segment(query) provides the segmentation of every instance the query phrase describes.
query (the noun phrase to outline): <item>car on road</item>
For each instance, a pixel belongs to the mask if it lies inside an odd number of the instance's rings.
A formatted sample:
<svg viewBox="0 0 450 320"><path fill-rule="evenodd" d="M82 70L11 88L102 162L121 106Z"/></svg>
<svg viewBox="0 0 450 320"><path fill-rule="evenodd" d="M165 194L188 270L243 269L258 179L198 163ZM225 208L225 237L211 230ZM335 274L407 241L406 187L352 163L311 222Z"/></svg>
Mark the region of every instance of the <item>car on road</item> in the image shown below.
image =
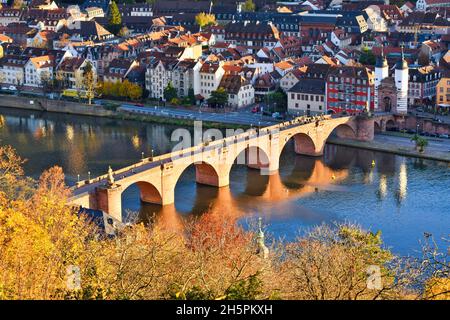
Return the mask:
<svg viewBox="0 0 450 320"><path fill-rule="evenodd" d="M430 133L429 136L430 137L438 137L438 135L434 133Z"/></svg>
<svg viewBox="0 0 450 320"><path fill-rule="evenodd" d="M1 88L2 90L11 91L17 91L17 88L15 86L11 85L12 86L4 86Z"/></svg>
<svg viewBox="0 0 450 320"><path fill-rule="evenodd" d="M272 113L269 111L263 111L263 115L270 116L272 116Z"/></svg>
<svg viewBox="0 0 450 320"><path fill-rule="evenodd" d="M415 109L417 110L415 111L420 112L424 112L424 109L421 107L419 107Z"/></svg>
<svg viewBox="0 0 450 320"><path fill-rule="evenodd" d="M261 110L259 106L254 106L251 111L253 113L257 113L261 111L259 110Z"/></svg>
<svg viewBox="0 0 450 320"><path fill-rule="evenodd" d="M439 134L439 138L441 138L448 139L449 137L449 135L447 134Z"/></svg>
<svg viewBox="0 0 450 320"><path fill-rule="evenodd" d="M144 107L144 104L142 103L135 103L134 105L138 107Z"/></svg>

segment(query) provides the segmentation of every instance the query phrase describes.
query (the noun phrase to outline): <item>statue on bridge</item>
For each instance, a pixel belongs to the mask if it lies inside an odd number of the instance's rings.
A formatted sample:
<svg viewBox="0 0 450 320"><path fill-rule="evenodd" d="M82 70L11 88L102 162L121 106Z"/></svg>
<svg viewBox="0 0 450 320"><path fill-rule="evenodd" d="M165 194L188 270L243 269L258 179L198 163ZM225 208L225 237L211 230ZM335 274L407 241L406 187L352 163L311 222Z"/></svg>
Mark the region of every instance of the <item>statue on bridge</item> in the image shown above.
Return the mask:
<svg viewBox="0 0 450 320"><path fill-rule="evenodd" d="M109 166L107 180L107 185L110 187L115 185L115 180L113 175L113 171L111 167L112 166Z"/></svg>

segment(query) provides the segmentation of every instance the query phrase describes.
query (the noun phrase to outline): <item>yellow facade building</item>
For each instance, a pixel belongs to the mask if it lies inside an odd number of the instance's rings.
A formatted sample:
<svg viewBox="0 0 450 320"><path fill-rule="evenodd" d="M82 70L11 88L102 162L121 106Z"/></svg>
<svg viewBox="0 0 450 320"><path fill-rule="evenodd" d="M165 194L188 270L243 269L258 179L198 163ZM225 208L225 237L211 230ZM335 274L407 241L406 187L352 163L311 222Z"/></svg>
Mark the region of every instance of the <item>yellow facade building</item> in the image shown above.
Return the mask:
<svg viewBox="0 0 450 320"><path fill-rule="evenodd" d="M443 77L445 78L441 78L437 85L436 90L436 104L441 107L450 107L450 78L448 77Z"/></svg>

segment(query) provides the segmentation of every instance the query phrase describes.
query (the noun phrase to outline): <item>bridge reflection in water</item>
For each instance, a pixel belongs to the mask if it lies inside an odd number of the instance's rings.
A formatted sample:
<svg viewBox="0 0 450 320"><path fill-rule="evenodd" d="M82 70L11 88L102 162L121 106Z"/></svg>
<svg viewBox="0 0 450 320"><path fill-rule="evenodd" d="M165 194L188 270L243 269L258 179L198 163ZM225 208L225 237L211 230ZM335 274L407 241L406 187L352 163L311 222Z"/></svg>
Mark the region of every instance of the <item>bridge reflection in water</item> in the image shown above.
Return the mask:
<svg viewBox="0 0 450 320"><path fill-rule="evenodd" d="M149 224L156 224L163 227L182 230L183 226L183 220L198 216L206 212L214 214L220 214L224 219L235 220L251 216L255 214L265 216L266 219L296 215L303 219L318 222L327 218L299 206L292 208L292 201L321 191L340 192L347 192L349 187L340 183L349 178L349 167L354 166L359 168L361 172L359 183L367 184L371 182L374 170L383 175L390 176L396 172L394 157L387 155L383 160L384 154L375 155L383 165L379 168L372 166L372 161L376 158L372 151L351 149L352 153L346 148L330 145L326 146L324 156L319 158L297 155L293 152L293 143L291 142L282 153L279 172L269 176L260 174L259 170L250 169L243 165L234 165L231 173L229 186L218 188L210 187L195 183L195 168L190 168L185 171L175 189L175 204L162 206L141 202L139 207L139 190L136 186L132 186L123 192L122 198L124 217L128 216L128 221L132 220Z"/></svg>

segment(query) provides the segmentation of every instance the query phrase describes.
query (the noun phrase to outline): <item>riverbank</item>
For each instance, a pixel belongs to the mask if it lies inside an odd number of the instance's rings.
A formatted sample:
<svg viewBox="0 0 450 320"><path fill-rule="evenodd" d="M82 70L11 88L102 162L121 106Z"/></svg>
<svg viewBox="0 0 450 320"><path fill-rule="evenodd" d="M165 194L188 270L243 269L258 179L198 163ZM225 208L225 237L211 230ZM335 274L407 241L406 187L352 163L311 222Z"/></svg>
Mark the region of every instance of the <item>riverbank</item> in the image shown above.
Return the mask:
<svg viewBox="0 0 450 320"><path fill-rule="evenodd" d="M171 115L163 116L145 114L136 114L112 110L99 105L90 105L81 103L62 100L52 100L37 96L33 97L0 94L0 107L35 111L87 116L91 116L116 119L121 120L129 120L143 122L172 125L181 126L193 126L196 120L191 117L185 117L177 115L169 116ZM223 122L202 120L202 126L205 128L230 129L236 129L240 128L245 129L250 128L250 125L242 124L235 124L228 122Z"/></svg>
<svg viewBox="0 0 450 320"><path fill-rule="evenodd" d="M384 140L378 142L376 137L374 141L359 141L355 140L345 139L334 137L330 137L327 141L327 143L337 145L346 146L369 150L384 152L405 156L448 162L450 163L450 152L447 150L442 151L438 151L433 149L427 149L427 147L423 153L418 152L414 147L413 143L406 138L411 146L407 146L403 145L400 146L396 143L391 143Z"/></svg>

